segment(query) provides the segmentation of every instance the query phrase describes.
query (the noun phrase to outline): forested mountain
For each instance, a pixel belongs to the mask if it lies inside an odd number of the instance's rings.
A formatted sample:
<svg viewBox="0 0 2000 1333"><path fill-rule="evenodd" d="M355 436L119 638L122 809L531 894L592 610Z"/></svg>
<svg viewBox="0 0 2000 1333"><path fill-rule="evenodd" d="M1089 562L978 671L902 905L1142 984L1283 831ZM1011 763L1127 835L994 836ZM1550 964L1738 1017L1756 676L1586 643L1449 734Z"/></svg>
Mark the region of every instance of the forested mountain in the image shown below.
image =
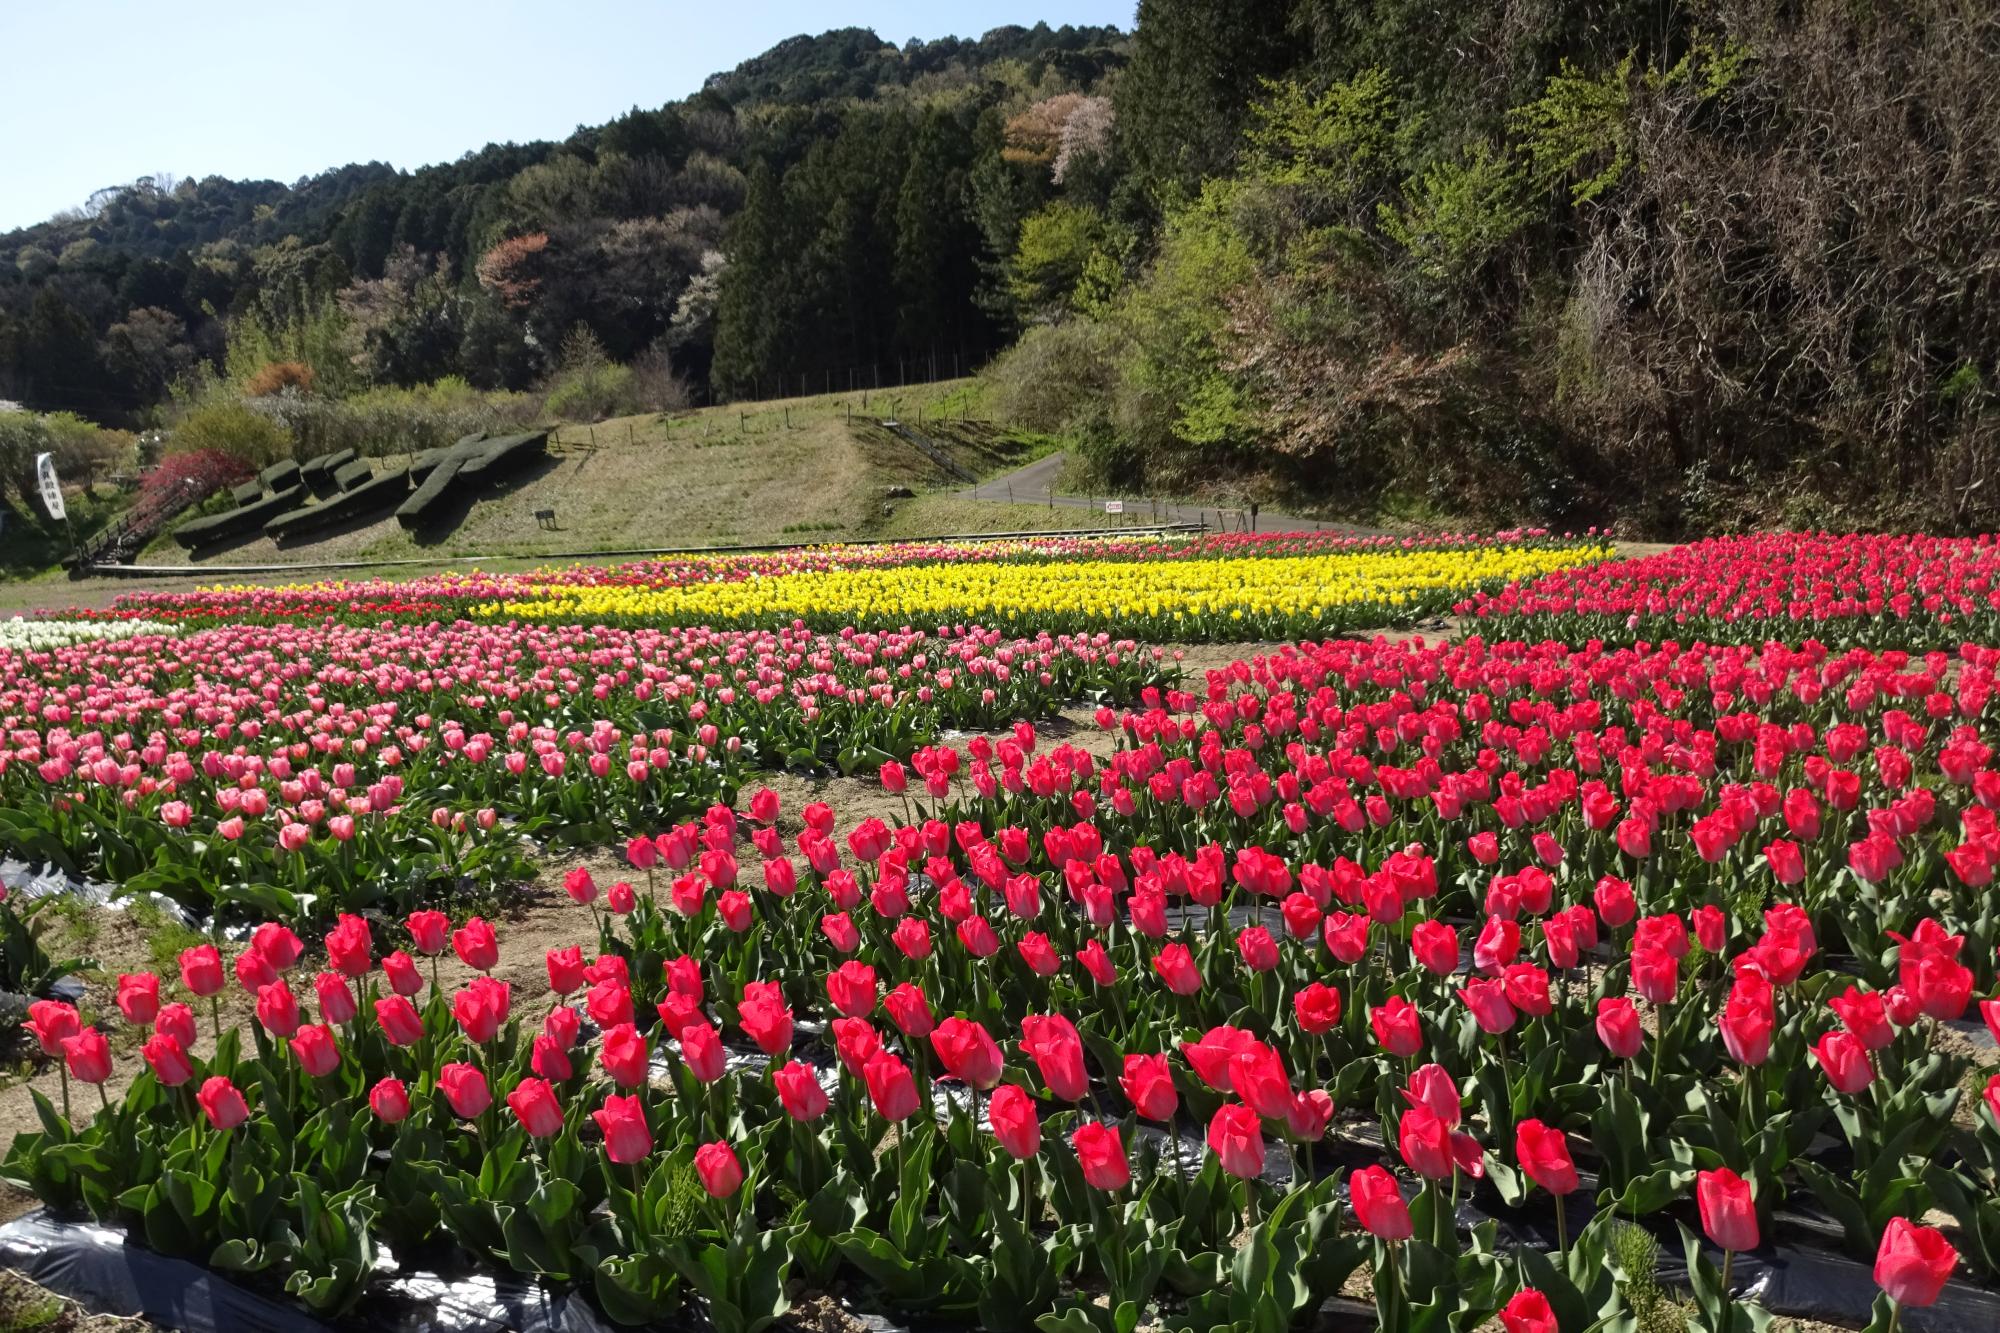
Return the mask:
<svg viewBox="0 0 2000 1333"><path fill-rule="evenodd" d="M1017 222L993 213L1032 208L1050 191L1037 162L1000 163L1009 119L1051 97L1092 93L1122 64L1129 39L1116 30L1039 25L897 47L860 28L792 39L710 81L696 96L579 130L564 142L490 146L452 163L402 173L379 163L339 168L292 185L208 178L106 191L83 210L0 236L0 398L133 422L200 364L222 369L231 347L311 365L321 391L420 383L455 374L482 388L524 388L538 381L579 324L618 362L656 347L700 383L720 343L717 388L728 395L831 369L881 373L884 361L985 353L1013 331L990 293L995 271L981 248L983 216L1004 240ZM729 264L734 248L775 256L769 272ZM975 198L971 174L988 157L987 195Z"/></svg>
<svg viewBox="0 0 2000 1333"><path fill-rule="evenodd" d="M131 418L210 364L225 382L335 397L454 376L489 390L583 383L603 365L671 371L715 399L844 386L1009 349L989 374L1001 412L1063 438L1104 483L1388 508L1416 517L1621 521L1649 533L1762 521L2000 527L2000 11L1980 0L1829 4L1744 0L1141 0L1135 33L1040 26L894 48L854 28L786 41L680 101L546 144L497 147L417 173L354 166L290 186L212 180L127 190L94 210L0 238L0 396Z"/></svg>

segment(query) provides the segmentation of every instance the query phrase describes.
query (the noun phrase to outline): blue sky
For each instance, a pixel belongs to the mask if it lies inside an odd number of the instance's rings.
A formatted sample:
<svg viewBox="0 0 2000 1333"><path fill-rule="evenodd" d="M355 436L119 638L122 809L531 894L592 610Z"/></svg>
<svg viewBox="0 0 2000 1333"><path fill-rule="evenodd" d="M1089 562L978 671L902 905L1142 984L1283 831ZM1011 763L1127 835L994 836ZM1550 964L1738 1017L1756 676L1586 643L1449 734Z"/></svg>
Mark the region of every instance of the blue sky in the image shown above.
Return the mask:
<svg viewBox="0 0 2000 1333"><path fill-rule="evenodd" d="M830 0L723 0L719 3L571 0L528 4L510 0L339 0L325 5L153 0L8 0L0 5L0 50L9 54L0 87L0 231L80 205L93 190L157 172L292 180L347 162L381 160L405 169L450 159L490 142L559 138L637 105L654 107L697 90L704 78L797 33L860 25L897 44L911 37L972 36L1005 23L1131 24L1137 0Z"/></svg>

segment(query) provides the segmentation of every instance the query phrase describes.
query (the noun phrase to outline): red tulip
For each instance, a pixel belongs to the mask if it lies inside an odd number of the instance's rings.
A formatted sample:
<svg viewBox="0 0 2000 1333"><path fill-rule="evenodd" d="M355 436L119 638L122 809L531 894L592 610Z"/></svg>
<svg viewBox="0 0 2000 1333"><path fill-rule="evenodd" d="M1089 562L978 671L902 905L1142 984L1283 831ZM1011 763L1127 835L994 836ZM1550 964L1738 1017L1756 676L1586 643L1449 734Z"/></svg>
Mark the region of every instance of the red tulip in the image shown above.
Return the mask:
<svg viewBox="0 0 2000 1333"><path fill-rule="evenodd" d="M1731 995L1717 1021L1725 1046L1732 1058L1745 1065L1759 1066L1768 1058L1771 1038L1775 1027L1775 1016L1769 1000L1738 993Z"/></svg>
<svg viewBox="0 0 2000 1333"><path fill-rule="evenodd" d="M863 1073L874 1109L885 1119L896 1123L916 1112L920 1102L909 1068L898 1058L886 1052L879 1051L868 1060Z"/></svg>
<svg viewBox="0 0 2000 1333"><path fill-rule="evenodd" d="M1859 1092L1873 1082L1875 1075L1866 1047L1854 1034L1843 1031L1834 1031L1823 1035L1811 1049L1834 1089L1844 1095Z"/></svg>
<svg viewBox="0 0 2000 1333"><path fill-rule="evenodd" d="M1256 1111L1240 1103L1230 1103L1220 1107L1211 1120L1207 1134L1207 1142L1225 1172L1243 1179L1253 1179L1263 1174L1265 1153L1261 1120Z"/></svg>
<svg viewBox="0 0 2000 1333"><path fill-rule="evenodd" d="M1132 1053L1125 1056L1120 1084L1137 1114L1146 1119L1162 1123L1170 1121L1177 1109L1178 1095L1173 1083L1169 1058L1166 1054L1150 1054Z"/></svg>
<svg viewBox="0 0 2000 1333"><path fill-rule="evenodd" d="M1247 968L1254 972L1270 971L1278 965L1279 957L1276 943L1267 928L1253 925L1244 929L1237 935L1236 944L1240 957Z"/></svg>
<svg viewBox="0 0 2000 1333"><path fill-rule="evenodd" d="M1750 1186L1747 1181L1727 1167L1698 1172L1696 1190L1702 1225L1709 1239L1720 1248L1731 1251L1755 1250L1760 1242L1759 1224Z"/></svg>
<svg viewBox="0 0 2000 1333"><path fill-rule="evenodd" d="M464 1063L447 1063L440 1071L437 1082L455 1115L463 1119L475 1119L492 1105L490 1090L484 1075L476 1066Z"/></svg>
<svg viewBox="0 0 2000 1333"><path fill-rule="evenodd" d="M398 994L374 1000L374 1010L379 1025L390 1043L398 1047L412 1045L423 1037L424 1033L422 1022L418 1012L408 999Z"/></svg>
<svg viewBox="0 0 2000 1333"><path fill-rule="evenodd" d="M414 996L422 991L426 983L413 958L406 952L397 949L383 958L382 969L393 993L404 996Z"/></svg>
<svg viewBox="0 0 2000 1333"><path fill-rule="evenodd" d="M1004 1151L1019 1161L1035 1156L1040 1150L1041 1129L1033 1098L1021 1087L1011 1084L1002 1084L995 1089L986 1109L989 1125Z"/></svg>
<svg viewBox="0 0 2000 1333"><path fill-rule="evenodd" d="M1523 1169L1538 1185L1555 1195L1566 1195L1578 1189L1579 1180L1563 1133L1536 1119L1529 1119L1518 1123L1516 1137L1517 1156Z"/></svg>
<svg viewBox="0 0 2000 1333"><path fill-rule="evenodd" d="M305 1073L312 1077L324 1077L340 1066L340 1054L330 1027L323 1025L302 1025L290 1040L291 1050Z"/></svg>
<svg viewBox="0 0 2000 1333"><path fill-rule="evenodd" d="M493 1041L507 1020L510 1009L511 991L510 985L485 976L476 978L454 996L454 1016L468 1040L481 1045Z"/></svg>
<svg viewBox="0 0 2000 1333"><path fill-rule="evenodd" d="M1318 1035L1327 1032L1338 1024L1341 1014L1341 997L1339 991L1315 980L1294 995L1295 1014L1300 1028L1310 1034Z"/></svg>
<svg viewBox="0 0 2000 1333"><path fill-rule="evenodd" d="M930 1035L935 1025L927 1000L921 988L914 983L906 982L899 985L885 997L883 1004L885 1011L898 1030L911 1039L922 1039Z"/></svg>
<svg viewBox="0 0 2000 1333"><path fill-rule="evenodd" d="M1117 1127L1094 1121L1085 1123L1075 1133L1073 1143L1086 1183L1094 1188L1107 1191L1119 1190L1129 1183L1131 1176L1129 1162Z"/></svg>
<svg viewBox="0 0 2000 1333"><path fill-rule="evenodd" d="M290 1037L297 1029L301 1019L296 999L289 987L281 978L263 985L257 992L255 1015L259 1023L271 1034L282 1037Z"/></svg>
<svg viewBox="0 0 2000 1333"><path fill-rule="evenodd" d="M1216 1090L1225 1093L1233 1091L1234 1056L1258 1049L1261 1045L1251 1033L1231 1026L1224 1025L1209 1029L1199 1040L1181 1042L1181 1050L1197 1076Z"/></svg>
<svg viewBox="0 0 2000 1333"><path fill-rule="evenodd" d="M1177 943L1164 945L1153 960L1153 968L1170 991L1178 995L1191 995L1200 990L1201 982L1199 970L1187 946Z"/></svg>
<svg viewBox="0 0 2000 1333"><path fill-rule="evenodd" d="M1329 950L1338 961L1350 965L1360 960L1367 952L1370 923L1369 917L1334 911L1325 918L1322 928L1322 934Z"/></svg>
<svg viewBox="0 0 2000 1333"><path fill-rule="evenodd" d="M1514 1026L1517 1015L1501 982L1474 977L1458 992L1481 1030L1489 1034L1505 1033Z"/></svg>
<svg viewBox="0 0 2000 1333"><path fill-rule="evenodd" d="M1462 1112L1460 1093L1456 1082L1442 1066L1432 1063L1417 1068L1412 1074L1408 1086L1402 1090L1403 1099L1412 1106L1422 1106L1429 1110L1448 1128L1454 1128L1460 1123Z"/></svg>
<svg viewBox="0 0 2000 1333"><path fill-rule="evenodd" d="M489 972L498 964L498 947L496 935L491 925L479 917L473 917L451 935L452 948L464 965L478 972Z"/></svg>
<svg viewBox="0 0 2000 1333"><path fill-rule="evenodd" d="M357 1012L357 1004L345 978L339 972L320 972L314 979L314 990L322 1021L331 1024L351 1022Z"/></svg>
<svg viewBox="0 0 2000 1333"><path fill-rule="evenodd" d="M1400 996L1391 995L1371 1012L1371 1024L1375 1037L1385 1052L1400 1059L1416 1055L1423 1045L1420 1015L1416 1008Z"/></svg>
<svg viewBox="0 0 2000 1333"><path fill-rule="evenodd" d="M1957 1263L1958 1253L1938 1231L1897 1216L1889 1222L1880 1244L1874 1270L1874 1281L1900 1306L1927 1307L1935 1303Z"/></svg>
<svg viewBox="0 0 2000 1333"><path fill-rule="evenodd" d="M796 1120L807 1123L815 1120L828 1109L829 1099L814 1070L804 1063L794 1060L774 1070L771 1076L786 1113Z"/></svg>
<svg viewBox="0 0 2000 1333"><path fill-rule="evenodd" d="M29 1007L30 1018L24 1024L35 1037L44 1055L59 1059L63 1053L62 1041L77 1034L81 1027L78 1011L67 1002L52 1000L34 1001Z"/></svg>
<svg viewBox="0 0 2000 1333"><path fill-rule="evenodd" d="M252 932L250 947L277 971L288 970L297 963L304 950L304 944L295 933L280 923L266 922Z"/></svg>
<svg viewBox="0 0 2000 1333"><path fill-rule="evenodd" d="M192 1010L185 1004L176 1002L162 1006L154 1020L154 1030L156 1034L173 1038L185 1050L193 1047L198 1038L197 1025Z"/></svg>
<svg viewBox="0 0 2000 1333"><path fill-rule="evenodd" d="M448 918L443 912L432 910L422 910L411 913L406 919L406 926L411 935L414 948L422 955L434 957L442 953L447 945Z"/></svg>
<svg viewBox="0 0 2000 1333"><path fill-rule="evenodd" d="M234 962L233 971L240 986L253 996L263 987L280 981L280 974L265 955L253 948L240 953Z"/></svg>
<svg viewBox="0 0 2000 1333"><path fill-rule="evenodd" d="M151 1025L158 1012L160 978L152 973L121 974L118 978L114 1001L127 1022L139 1026Z"/></svg>
<svg viewBox="0 0 2000 1333"><path fill-rule="evenodd" d="M585 966L581 946L572 946L548 949L545 959L546 970L551 990L558 995L567 996L581 988L585 981Z"/></svg>
<svg viewBox="0 0 2000 1333"><path fill-rule="evenodd" d="M1883 996L1878 992L1863 992L1850 984L1841 994L1830 999L1828 1003L1845 1028L1859 1040L1865 1049L1872 1051L1884 1048L1894 1040L1894 1031L1889 1022Z"/></svg>
<svg viewBox="0 0 2000 1333"><path fill-rule="evenodd" d="M738 1007L738 1023L764 1054L774 1056L782 1054L791 1047L795 1018L775 984L751 982L747 988L745 997ZM751 990L762 985L769 988Z"/></svg>
<svg viewBox="0 0 2000 1333"><path fill-rule="evenodd" d="M555 1090L538 1079L522 1079L506 1097L506 1104L531 1139L547 1139L562 1129L562 1107L557 1103Z"/></svg>
<svg viewBox="0 0 2000 1333"><path fill-rule="evenodd" d="M1595 1025L1599 1040L1610 1054L1621 1059L1633 1059L1639 1051L1643 1040L1643 1030L1637 1008L1630 999L1625 997L1606 997L1599 1002Z"/></svg>
<svg viewBox="0 0 2000 1333"><path fill-rule="evenodd" d="M1398 1149L1404 1161L1412 1170L1429 1179L1447 1179L1453 1174L1455 1167L1450 1128L1427 1105L1415 1104L1401 1116L1398 1127Z"/></svg>
<svg viewBox="0 0 2000 1333"><path fill-rule="evenodd" d="M196 1094L196 1100L214 1128L225 1131L239 1126L247 1119L248 1111L247 1105L241 1093L228 1078L219 1075L208 1078Z"/></svg>
<svg viewBox="0 0 2000 1333"><path fill-rule="evenodd" d="M336 970L348 977L364 976L373 969L372 938L366 921L355 915L342 913L339 917L335 928L328 932L325 941L329 959Z"/></svg>
<svg viewBox="0 0 2000 1333"><path fill-rule="evenodd" d="M1089 1091L1089 1081L1081 1040L1073 1024L1061 1015L1029 1015L1022 1020L1022 1049L1034 1062L1050 1094L1060 1100L1077 1102Z"/></svg>
<svg viewBox="0 0 2000 1333"><path fill-rule="evenodd" d="M599 1062L618 1087L627 1089L639 1086L647 1081L650 1058L650 1044L629 1022L605 1030L600 1042Z"/></svg>
<svg viewBox="0 0 2000 1333"><path fill-rule="evenodd" d="M949 1075L978 1089L991 1089L999 1080L1003 1064L999 1049L982 1024L952 1016L940 1023L929 1036L934 1049Z"/></svg>
<svg viewBox="0 0 2000 1333"><path fill-rule="evenodd" d="M611 1094L606 1097L602 1108L591 1114L604 1136L604 1145L607 1156L614 1163L622 1165L639 1162L650 1155L653 1143L639 1096Z"/></svg>
<svg viewBox="0 0 2000 1333"><path fill-rule="evenodd" d="M725 1198L735 1193L744 1181L744 1173L735 1152L726 1142L718 1140L702 1144L694 1154L694 1167L703 1187L711 1197Z"/></svg>
<svg viewBox="0 0 2000 1333"><path fill-rule="evenodd" d="M1450 975L1457 970L1460 960L1460 950L1457 932L1451 926L1436 920L1420 921L1414 928L1411 937L1411 951L1417 963L1428 971L1440 976Z"/></svg>
<svg viewBox="0 0 2000 1333"><path fill-rule="evenodd" d="M1093 937L1075 956L1079 964L1099 987L1113 986L1117 978L1117 971L1101 941Z"/></svg>
<svg viewBox="0 0 2000 1333"><path fill-rule="evenodd" d="M410 1108L406 1087L401 1080L391 1077L384 1077L371 1089L368 1100L371 1111L379 1120L389 1124L401 1123L408 1115Z"/></svg>
<svg viewBox="0 0 2000 1333"><path fill-rule="evenodd" d="M726 1071L726 1056L716 1031L706 1020L687 1025L679 1034L681 1058L699 1082L712 1083L721 1078Z"/></svg>
<svg viewBox="0 0 2000 1333"><path fill-rule="evenodd" d="M1678 989L1678 958L1665 948L1648 945L1634 947L1630 960L1630 967L1633 986L1640 996L1656 1006L1673 1002Z"/></svg>
<svg viewBox="0 0 2000 1333"><path fill-rule="evenodd" d="M179 956L180 976L185 987L198 997L208 997L216 994L224 987L225 979L218 949L213 944L205 944L183 951Z"/></svg>
<svg viewBox="0 0 2000 1333"><path fill-rule="evenodd" d="M165 1087L177 1087L187 1082L193 1075L192 1064L183 1045L175 1036L155 1032L142 1046L142 1055L158 1082Z"/></svg>
<svg viewBox="0 0 2000 1333"><path fill-rule="evenodd" d="M1349 1178L1350 1203L1361 1226L1372 1235L1387 1241L1407 1240L1414 1234L1408 1207L1393 1176L1382 1167L1370 1165L1355 1172Z"/></svg>
<svg viewBox="0 0 2000 1333"><path fill-rule="evenodd" d="M1526 1288L1516 1293L1498 1315L1505 1333L1559 1333L1559 1324L1545 1295L1535 1288Z"/></svg>
<svg viewBox="0 0 2000 1333"><path fill-rule="evenodd" d="M1616 877L1607 875L1599 879L1592 896L1598 915L1609 928L1618 929L1630 923L1636 915L1636 900L1629 883Z"/></svg>

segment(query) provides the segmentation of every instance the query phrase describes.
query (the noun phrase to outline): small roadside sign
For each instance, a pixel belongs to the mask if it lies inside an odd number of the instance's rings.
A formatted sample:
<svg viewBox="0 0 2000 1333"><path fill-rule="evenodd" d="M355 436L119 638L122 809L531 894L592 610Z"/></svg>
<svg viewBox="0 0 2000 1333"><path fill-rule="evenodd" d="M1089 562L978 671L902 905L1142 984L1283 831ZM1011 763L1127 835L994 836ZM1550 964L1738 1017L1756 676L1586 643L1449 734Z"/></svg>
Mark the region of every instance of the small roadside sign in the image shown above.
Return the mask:
<svg viewBox="0 0 2000 1333"><path fill-rule="evenodd" d="M1124 511L1124 502L1121 500L1109 500L1105 502L1104 512L1108 514L1122 514Z"/></svg>

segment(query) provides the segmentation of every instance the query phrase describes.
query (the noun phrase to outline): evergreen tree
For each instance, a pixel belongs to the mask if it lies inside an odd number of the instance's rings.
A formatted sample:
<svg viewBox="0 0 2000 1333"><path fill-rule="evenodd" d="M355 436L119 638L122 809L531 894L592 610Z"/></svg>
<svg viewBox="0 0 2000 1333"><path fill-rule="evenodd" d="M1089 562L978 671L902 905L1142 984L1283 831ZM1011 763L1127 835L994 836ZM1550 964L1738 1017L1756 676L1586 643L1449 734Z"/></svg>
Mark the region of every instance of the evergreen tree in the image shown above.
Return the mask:
<svg viewBox="0 0 2000 1333"><path fill-rule="evenodd" d="M1157 205L1192 196L1205 177L1222 174L1235 153L1247 107L1258 93L1261 79L1280 75L1303 53L1287 38L1293 0L1236 0L1222 5L1207 0L1140 0L1132 63L1116 86L1117 132L1138 186Z"/></svg>

